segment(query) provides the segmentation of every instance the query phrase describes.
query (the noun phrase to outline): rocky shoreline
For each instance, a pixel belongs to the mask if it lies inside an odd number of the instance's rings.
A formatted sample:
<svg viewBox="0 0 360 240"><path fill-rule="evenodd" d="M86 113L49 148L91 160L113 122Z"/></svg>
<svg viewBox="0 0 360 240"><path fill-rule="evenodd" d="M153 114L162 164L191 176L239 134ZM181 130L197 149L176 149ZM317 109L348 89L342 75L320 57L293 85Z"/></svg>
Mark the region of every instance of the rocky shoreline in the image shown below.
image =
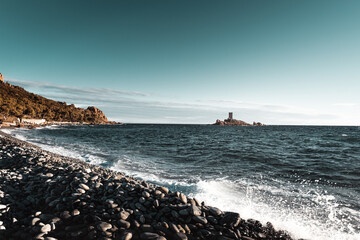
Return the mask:
<svg viewBox="0 0 360 240"><path fill-rule="evenodd" d="M234 239L292 239L285 231L276 231L270 222L263 226L259 221L251 219L242 219L238 213L224 212L217 208L206 205L179 192L173 192L164 187L151 184L108 169L86 163L82 161L47 152L36 146L14 138L0 131L0 239L121 239L126 240L135 239L155 239L159 240L172 239L176 240L197 239L217 239L221 240Z"/></svg>
<svg viewBox="0 0 360 240"><path fill-rule="evenodd" d="M124 123L112 121L110 121L103 123L96 123L76 122L58 122L54 121L46 122L41 124L27 123L17 123L1 122L0 120L0 129L14 129L19 128L32 129L41 127L54 126L74 126L83 125L87 126L102 125L124 125Z"/></svg>

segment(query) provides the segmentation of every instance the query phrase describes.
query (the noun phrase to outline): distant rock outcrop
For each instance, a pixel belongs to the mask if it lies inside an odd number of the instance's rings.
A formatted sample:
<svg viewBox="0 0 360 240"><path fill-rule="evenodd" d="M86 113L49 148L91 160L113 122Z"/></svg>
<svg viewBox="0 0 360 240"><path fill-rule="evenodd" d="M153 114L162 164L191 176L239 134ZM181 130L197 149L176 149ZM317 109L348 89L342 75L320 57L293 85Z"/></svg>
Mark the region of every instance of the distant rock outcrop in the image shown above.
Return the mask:
<svg viewBox="0 0 360 240"><path fill-rule="evenodd" d="M245 122L240 120L232 119L226 119L223 121L222 121L218 119L217 119L215 123L212 125L221 125L219 126L228 125L245 126L251 126L251 124Z"/></svg>
<svg viewBox="0 0 360 240"><path fill-rule="evenodd" d="M0 73L0 121L8 121L11 119L23 118L28 119L44 119L49 122L75 122L82 123L105 124L115 124L115 122L109 122L107 118L103 112L97 108L92 106L86 109L80 108L76 108L74 104L68 105L64 102L60 102L45 98L41 96L31 93L20 87L12 85L3 81L3 77Z"/></svg>
<svg viewBox="0 0 360 240"><path fill-rule="evenodd" d="M264 126L264 124L260 122L253 122L253 124L251 125L256 126Z"/></svg>
<svg viewBox="0 0 360 240"><path fill-rule="evenodd" d="M4 83L3 75L0 73L0 82L3 83Z"/></svg>
<svg viewBox="0 0 360 240"><path fill-rule="evenodd" d="M248 123L241 120L239 120L233 119L233 114L231 111L229 114L229 117L223 121L222 121L218 119L216 121L213 125L218 125L222 126L226 125L239 126L262 126L265 125L259 122L253 122L253 124Z"/></svg>

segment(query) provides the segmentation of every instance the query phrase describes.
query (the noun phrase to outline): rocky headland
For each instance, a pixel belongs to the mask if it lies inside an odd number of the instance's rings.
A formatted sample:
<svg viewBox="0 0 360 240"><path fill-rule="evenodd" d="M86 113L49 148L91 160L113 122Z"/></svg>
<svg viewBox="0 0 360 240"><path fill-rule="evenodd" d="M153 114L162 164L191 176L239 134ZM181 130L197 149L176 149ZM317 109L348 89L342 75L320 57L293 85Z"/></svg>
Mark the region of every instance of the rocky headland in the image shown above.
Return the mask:
<svg viewBox="0 0 360 240"><path fill-rule="evenodd" d="M88 108L78 108L73 104L67 104L64 102L55 101L27 91L23 88L18 86L12 85L4 81L3 76L0 72L0 124L7 126L27 126L48 125L54 122L59 123L90 124L118 124L115 122L109 121L103 112L99 109L93 106L89 106Z"/></svg>
<svg viewBox="0 0 360 240"><path fill-rule="evenodd" d="M122 239L126 240L135 239L155 239L159 240L172 239L176 240L197 239L217 239L221 240L236 239L292 239L287 233L275 230L270 222L263 226L259 221L251 219L245 220L237 213L231 212L224 212L217 208L209 206L199 200L190 198L179 192L173 192L162 186L157 186L102 167L88 164L79 160L61 156L45 151L38 147L14 138L0 131L0 239L45 239L49 240L60 239Z"/></svg>

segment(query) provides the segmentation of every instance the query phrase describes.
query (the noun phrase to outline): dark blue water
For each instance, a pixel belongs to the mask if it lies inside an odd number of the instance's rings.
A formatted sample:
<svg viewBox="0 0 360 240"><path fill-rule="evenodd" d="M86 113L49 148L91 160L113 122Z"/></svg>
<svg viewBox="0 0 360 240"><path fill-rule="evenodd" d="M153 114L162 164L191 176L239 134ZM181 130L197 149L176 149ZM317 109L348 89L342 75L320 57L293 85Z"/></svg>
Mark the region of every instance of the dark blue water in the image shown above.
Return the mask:
<svg viewBox="0 0 360 240"><path fill-rule="evenodd" d="M220 208L239 212L243 218L254 218L264 222L271 221L275 227L288 230L294 237L312 239L360 239L360 127L352 127L264 126L260 127L185 125L125 125L121 126L82 126L50 127L33 130L12 130L12 134L39 145L48 150L114 169L156 183L168 186L170 189L182 191L207 203Z"/></svg>

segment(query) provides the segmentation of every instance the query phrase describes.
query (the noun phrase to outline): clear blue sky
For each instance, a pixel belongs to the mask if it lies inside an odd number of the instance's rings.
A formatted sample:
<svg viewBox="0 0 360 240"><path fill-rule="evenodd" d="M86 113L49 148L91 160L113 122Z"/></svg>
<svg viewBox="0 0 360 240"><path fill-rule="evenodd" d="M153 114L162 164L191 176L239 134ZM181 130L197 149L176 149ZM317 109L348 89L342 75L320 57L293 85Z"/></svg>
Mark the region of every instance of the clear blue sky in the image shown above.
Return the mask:
<svg viewBox="0 0 360 240"><path fill-rule="evenodd" d="M99 107L113 120L129 122L184 123L210 123L226 117L228 111L233 111L235 118L247 121L259 121L270 124L315 124L360 125L360 0L316 0L194 1L166 0L122 1L59 1L37 0L32 1L0 0L0 71L10 83L21 85L26 89L51 98L80 106L94 105Z"/></svg>

